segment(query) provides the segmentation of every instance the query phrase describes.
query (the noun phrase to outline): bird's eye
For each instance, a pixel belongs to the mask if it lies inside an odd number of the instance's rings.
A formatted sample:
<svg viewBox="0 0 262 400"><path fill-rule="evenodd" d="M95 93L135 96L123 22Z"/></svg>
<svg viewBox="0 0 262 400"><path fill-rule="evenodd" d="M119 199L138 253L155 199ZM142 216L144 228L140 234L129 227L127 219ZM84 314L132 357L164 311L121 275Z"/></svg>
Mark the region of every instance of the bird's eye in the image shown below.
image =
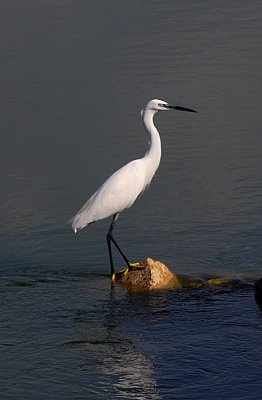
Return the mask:
<svg viewBox="0 0 262 400"><path fill-rule="evenodd" d="M165 104L159 103L158 106L161 107L165 107Z"/></svg>

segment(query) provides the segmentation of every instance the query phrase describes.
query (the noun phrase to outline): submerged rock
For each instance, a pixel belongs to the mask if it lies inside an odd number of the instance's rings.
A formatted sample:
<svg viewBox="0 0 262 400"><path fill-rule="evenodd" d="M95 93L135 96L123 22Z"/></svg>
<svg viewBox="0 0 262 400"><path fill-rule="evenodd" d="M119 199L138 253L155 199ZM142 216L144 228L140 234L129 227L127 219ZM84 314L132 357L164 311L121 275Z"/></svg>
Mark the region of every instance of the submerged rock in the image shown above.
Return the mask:
<svg viewBox="0 0 262 400"><path fill-rule="evenodd" d="M159 261L154 260L150 258L146 258L142 263L133 264L130 269L126 269L122 271L115 273L112 279L115 282L120 283L130 288L143 290L160 289L173 288L181 286L181 285L175 274L169 270L169 269L166 265Z"/></svg>
<svg viewBox="0 0 262 400"><path fill-rule="evenodd" d="M207 280L207 283L211 285L216 285L233 284L235 281L233 279L227 278L211 278Z"/></svg>

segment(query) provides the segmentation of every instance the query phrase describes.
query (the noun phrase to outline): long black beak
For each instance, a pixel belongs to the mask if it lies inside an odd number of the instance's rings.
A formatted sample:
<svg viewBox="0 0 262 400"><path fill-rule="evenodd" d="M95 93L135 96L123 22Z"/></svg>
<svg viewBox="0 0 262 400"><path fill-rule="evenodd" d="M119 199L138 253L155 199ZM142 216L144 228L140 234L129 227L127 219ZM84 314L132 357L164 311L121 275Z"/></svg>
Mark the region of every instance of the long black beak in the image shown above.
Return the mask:
<svg viewBox="0 0 262 400"><path fill-rule="evenodd" d="M177 110L183 111L194 112L198 112L194 110L193 109L180 106L175 106L167 104L168 105L164 105L164 107Z"/></svg>

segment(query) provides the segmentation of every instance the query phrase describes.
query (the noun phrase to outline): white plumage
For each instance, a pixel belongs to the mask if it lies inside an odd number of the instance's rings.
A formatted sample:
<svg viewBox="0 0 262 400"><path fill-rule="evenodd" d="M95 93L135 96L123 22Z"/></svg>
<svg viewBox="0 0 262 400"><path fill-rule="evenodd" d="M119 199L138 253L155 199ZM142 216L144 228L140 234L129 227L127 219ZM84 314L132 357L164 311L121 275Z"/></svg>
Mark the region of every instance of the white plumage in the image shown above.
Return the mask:
<svg viewBox="0 0 262 400"><path fill-rule="evenodd" d="M120 213L131 206L137 198L145 189L147 185L146 181L145 164L144 159L139 159L130 162L118 170L103 183L102 185L82 207L73 219L72 226L75 232L83 228L90 223L106 218L115 214Z"/></svg>

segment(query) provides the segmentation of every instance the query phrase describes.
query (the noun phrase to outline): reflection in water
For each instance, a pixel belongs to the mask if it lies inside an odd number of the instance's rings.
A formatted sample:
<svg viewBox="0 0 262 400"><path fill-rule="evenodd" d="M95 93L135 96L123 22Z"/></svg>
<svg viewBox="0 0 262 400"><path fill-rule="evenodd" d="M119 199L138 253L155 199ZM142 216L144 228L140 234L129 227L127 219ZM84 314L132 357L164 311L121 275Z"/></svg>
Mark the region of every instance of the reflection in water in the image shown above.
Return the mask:
<svg viewBox="0 0 262 400"><path fill-rule="evenodd" d="M160 399L154 375L155 375L154 368L149 357L142 353L141 348L141 344L136 339L132 339L129 334L125 334L122 332L125 321L130 313L130 307L135 306L131 302L128 306L125 296L122 302L118 300L115 294L115 289L112 285L109 295L109 298L104 305L103 310L102 326L100 326L100 322L96 320L96 316L100 313L99 309L96 314L83 310L78 310L73 319L77 322L76 329L73 334L74 338L65 343L74 349L80 349L82 355L86 353L88 354L89 361L82 366L81 369L90 371L90 362L93 367L93 371L96 371L97 380L94 381L91 386L93 392L97 392L101 389L105 396L112 396L125 399L131 398L146 399Z"/></svg>
<svg viewBox="0 0 262 400"><path fill-rule="evenodd" d="M153 368L148 358L139 353L137 349L133 348L131 343L128 343L128 349L127 346L117 346L112 348L112 355L104 357L104 364L101 372L105 377L105 381L114 387L117 394L116 397L120 397L125 399L130 398L153 399L160 399L156 385Z"/></svg>
<svg viewBox="0 0 262 400"><path fill-rule="evenodd" d="M109 340L113 337L118 339L114 345L112 345L111 352L104 357L102 370L103 374L113 382L114 387L118 393L117 397L130 398L160 399L156 386L156 382L154 376L154 370L152 365L150 359L141 353L137 344L129 339L128 337L124 341L122 335L120 341L118 330L119 332L122 316L119 320L119 305L115 308L117 301L115 297L115 288L113 284L111 289L108 312L105 321L105 328L106 328ZM123 307L122 313L128 313L128 308Z"/></svg>

